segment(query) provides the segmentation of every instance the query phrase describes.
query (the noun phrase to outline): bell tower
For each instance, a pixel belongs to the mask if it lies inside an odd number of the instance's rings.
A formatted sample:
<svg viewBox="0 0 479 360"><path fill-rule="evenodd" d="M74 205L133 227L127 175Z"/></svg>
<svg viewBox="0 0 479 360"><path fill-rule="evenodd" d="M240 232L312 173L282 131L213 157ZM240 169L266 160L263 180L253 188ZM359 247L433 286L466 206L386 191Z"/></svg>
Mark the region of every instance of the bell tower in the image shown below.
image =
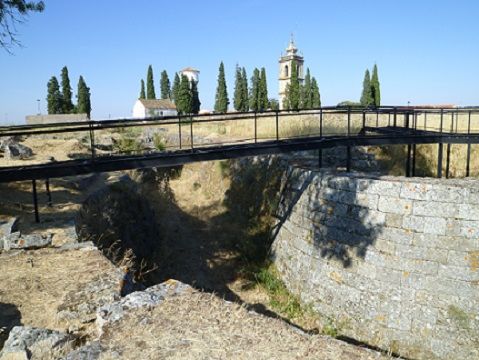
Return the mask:
<svg viewBox="0 0 479 360"><path fill-rule="evenodd" d="M302 86L304 78L304 72L303 67L304 61L303 56L299 55L296 47L294 41L292 34L288 47L286 49L286 53L281 56L279 60L279 108L283 110L283 105L284 99L286 95L286 89L291 80L291 74L293 59L295 62L297 67L299 84L300 83Z"/></svg>

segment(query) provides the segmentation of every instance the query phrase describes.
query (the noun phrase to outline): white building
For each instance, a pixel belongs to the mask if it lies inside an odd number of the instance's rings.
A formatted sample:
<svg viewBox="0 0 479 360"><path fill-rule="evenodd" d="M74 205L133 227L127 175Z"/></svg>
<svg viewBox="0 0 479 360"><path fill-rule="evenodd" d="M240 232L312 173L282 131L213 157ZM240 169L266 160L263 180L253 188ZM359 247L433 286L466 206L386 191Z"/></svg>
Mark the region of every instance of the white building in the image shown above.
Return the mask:
<svg viewBox="0 0 479 360"><path fill-rule="evenodd" d="M161 99L138 99L135 103L133 110L133 118L161 117L162 116L176 116L177 112L175 104L169 100Z"/></svg>
<svg viewBox="0 0 479 360"><path fill-rule="evenodd" d="M199 75L200 71L191 67L186 67L179 72L181 77L181 75L185 75L191 83L192 79L193 80L196 82L200 81L199 80Z"/></svg>
<svg viewBox="0 0 479 360"><path fill-rule="evenodd" d="M291 82L291 76L292 62L295 61L297 67L299 84L300 83L302 86L304 78L304 72L303 68L304 60L303 56L297 54L298 50L295 45L293 38L291 38L289 45L286 50L286 54L282 55L279 60L279 105L280 109L283 109L283 105L286 94L287 85Z"/></svg>

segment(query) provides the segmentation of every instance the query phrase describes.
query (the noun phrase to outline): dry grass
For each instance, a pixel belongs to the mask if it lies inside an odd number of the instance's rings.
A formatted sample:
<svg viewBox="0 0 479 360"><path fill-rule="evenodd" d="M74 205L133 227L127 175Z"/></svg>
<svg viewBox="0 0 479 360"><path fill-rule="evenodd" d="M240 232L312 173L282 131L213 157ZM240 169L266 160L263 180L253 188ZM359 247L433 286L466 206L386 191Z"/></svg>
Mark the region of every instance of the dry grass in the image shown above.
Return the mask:
<svg viewBox="0 0 479 360"><path fill-rule="evenodd" d="M249 311L237 304L223 301L214 295L195 291L167 299L162 303L152 309L143 308L133 310L129 315L113 325L108 326L101 340L107 349L101 359L109 359L115 351L121 353L124 358L159 359L329 359L333 360L374 359L382 358L380 354L319 335L307 335L289 326L282 321L265 317Z"/></svg>
<svg viewBox="0 0 479 360"><path fill-rule="evenodd" d="M26 251L15 253L5 253L0 255L0 303L16 305L21 315L21 324L30 326L41 327L62 331L66 331L69 326L68 322L57 320L58 307L63 303L63 299L68 293L78 290L94 279L99 274L111 273L115 271L110 262L98 251L87 251L73 250L60 252L54 249L43 249L32 251ZM0 323L2 323L2 314L0 314Z"/></svg>

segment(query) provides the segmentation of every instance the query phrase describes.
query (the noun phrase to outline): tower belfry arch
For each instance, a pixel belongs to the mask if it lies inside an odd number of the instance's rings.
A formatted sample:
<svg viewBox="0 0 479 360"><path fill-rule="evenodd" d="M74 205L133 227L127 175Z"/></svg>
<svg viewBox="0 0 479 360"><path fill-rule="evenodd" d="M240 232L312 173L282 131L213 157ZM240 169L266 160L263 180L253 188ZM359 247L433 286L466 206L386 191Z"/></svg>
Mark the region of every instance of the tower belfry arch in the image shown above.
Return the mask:
<svg viewBox="0 0 479 360"><path fill-rule="evenodd" d="M279 105L280 109L283 109L283 105L286 94L287 85L291 83L291 76L293 61L296 63L298 73L298 77L300 84L303 84L304 76L304 60L303 56L299 54L294 40L293 33L291 36L290 41L285 53L280 56L279 63Z"/></svg>

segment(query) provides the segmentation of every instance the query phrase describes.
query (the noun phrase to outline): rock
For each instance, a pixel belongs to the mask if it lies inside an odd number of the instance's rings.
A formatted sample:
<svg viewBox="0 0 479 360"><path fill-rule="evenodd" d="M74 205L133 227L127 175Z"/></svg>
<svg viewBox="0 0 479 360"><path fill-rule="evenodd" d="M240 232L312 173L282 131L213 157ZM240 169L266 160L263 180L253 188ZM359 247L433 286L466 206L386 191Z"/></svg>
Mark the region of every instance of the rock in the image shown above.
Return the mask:
<svg viewBox="0 0 479 360"><path fill-rule="evenodd" d="M53 330L29 327L30 326L15 326L10 332L7 340L4 345L3 349L0 353L0 360L13 359L24 359L53 358L61 356L72 350L72 344L74 339L71 335Z"/></svg>
<svg viewBox="0 0 479 360"><path fill-rule="evenodd" d="M5 145L4 148L5 153L5 157L8 158L12 160L22 159L27 159L32 157L33 153L32 149L26 146L19 143L16 143L12 142Z"/></svg>
<svg viewBox="0 0 479 360"><path fill-rule="evenodd" d="M175 280L168 280L166 282L150 287L143 291L134 292L116 301L101 307L97 311L96 323L99 336L102 334L104 327L121 319L127 314L129 310L144 307L152 307L158 305L168 297L172 297L185 292L186 291L192 291L193 289L188 285Z"/></svg>
<svg viewBox="0 0 479 360"><path fill-rule="evenodd" d="M52 241L53 234L37 234L21 235L20 232L15 232L4 238L4 249L8 251L12 249L35 249L45 247L51 245Z"/></svg>
<svg viewBox="0 0 479 360"><path fill-rule="evenodd" d="M12 137L6 137L4 138L0 138L0 152L4 152L5 151L5 147L10 144L15 142L14 138Z"/></svg>
<svg viewBox="0 0 479 360"><path fill-rule="evenodd" d="M95 360L99 359L102 351L102 348L99 341L96 341L89 344L83 346L69 353L63 360Z"/></svg>
<svg viewBox="0 0 479 360"><path fill-rule="evenodd" d="M121 270L115 271L99 275L87 284L80 287L69 292L63 297L61 305L57 308L58 312L56 317L60 321L65 321L73 327L96 320L96 310L100 307L113 302L119 299L119 284L121 277Z"/></svg>
<svg viewBox="0 0 479 360"><path fill-rule="evenodd" d="M111 136L104 135L95 139L95 148L105 151L111 151L113 150L114 140Z"/></svg>
<svg viewBox="0 0 479 360"><path fill-rule="evenodd" d="M97 250L97 247L91 241L87 241L85 242L80 242L82 243L75 242L71 243L67 243L61 246L58 250L61 251L79 250L84 251L90 251Z"/></svg>
<svg viewBox="0 0 479 360"><path fill-rule="evenodd" d="M1 222L0 223L0 250L4 249L4 246L5 238L18 231L18 218L12 218L7 221Z"/></svg>

